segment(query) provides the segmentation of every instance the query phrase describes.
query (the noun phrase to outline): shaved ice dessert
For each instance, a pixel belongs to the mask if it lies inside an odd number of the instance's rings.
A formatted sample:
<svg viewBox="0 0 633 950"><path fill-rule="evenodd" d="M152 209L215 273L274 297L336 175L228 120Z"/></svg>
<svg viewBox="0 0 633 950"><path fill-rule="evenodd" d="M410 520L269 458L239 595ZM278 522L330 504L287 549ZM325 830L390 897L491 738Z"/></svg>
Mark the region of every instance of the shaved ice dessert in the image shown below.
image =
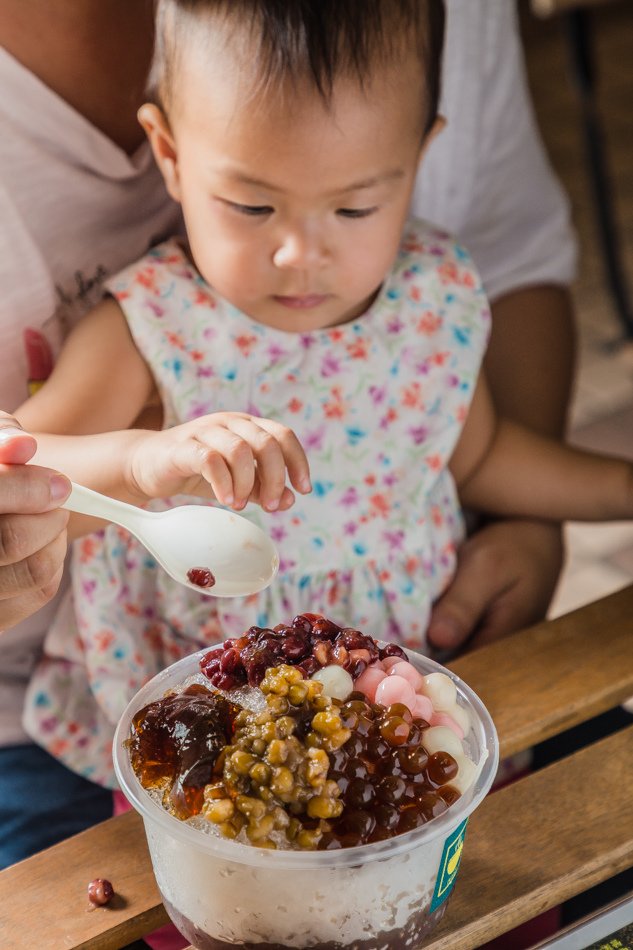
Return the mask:
<svg viewBox="0 0 633 950"><path fill-rule="evenodd" d="M433 661L314 614L303 614L273 629L253 627L241 636L180 661L145 685L125 711L115 737L115 765L122 789L143 817L155 874L167 911L183 934L200 950L228 947L387 950L417 947L442 918L459 866L467 818L490 788L498 760L496 733L486 709L468 687Z"/></svg>

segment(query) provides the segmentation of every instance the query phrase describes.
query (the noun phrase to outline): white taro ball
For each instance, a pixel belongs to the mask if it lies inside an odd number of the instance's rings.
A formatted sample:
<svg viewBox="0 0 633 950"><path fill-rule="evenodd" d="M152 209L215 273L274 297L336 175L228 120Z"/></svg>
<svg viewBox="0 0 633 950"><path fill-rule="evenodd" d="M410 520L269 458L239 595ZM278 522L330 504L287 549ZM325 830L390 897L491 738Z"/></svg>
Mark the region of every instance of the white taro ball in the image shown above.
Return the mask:
<svg viewBox="0 0 633 950"><path fill-rule="evenodd" d="M463 707L456 703L455 705L448 713L461 728L465 736L467 736L471 727L471 720L468 711Z"/></svg>
<svg viewBox="0 0 633 950"><path fill-rule="evenodd" d="M426 675L424 678L423 692L431 699L435 711L448 712L453 708L456 702L456 688L454 682L444 673L437 672Z"/></svg>
<svg viewBox="0 0 633 950"><path fill-rule="evenodd" d="M323 693L333 699L345 700L354 689L354 683L352 677L342 666L332 664L324 667L313 674L312 679L319 682L323 685Z"/></svg>
<svg viewBox="0 0 633 950"><path fill-rule="evenodd" d="M458 766L458 772L456 777L449 782L450 785L458 790L462 794L471 786L477 771L475 764L466 756L462 754L459 757L455 756Z"/></svg>
<svg viewBox="0 0 633 950"><path fill-rule="evenodd" d="M464 753L461 741L452 729L445 726L432 726L422 732L422 744L429 754L432 754L439 751L443 751L448 753L455 758L463 757Z"/></svg>

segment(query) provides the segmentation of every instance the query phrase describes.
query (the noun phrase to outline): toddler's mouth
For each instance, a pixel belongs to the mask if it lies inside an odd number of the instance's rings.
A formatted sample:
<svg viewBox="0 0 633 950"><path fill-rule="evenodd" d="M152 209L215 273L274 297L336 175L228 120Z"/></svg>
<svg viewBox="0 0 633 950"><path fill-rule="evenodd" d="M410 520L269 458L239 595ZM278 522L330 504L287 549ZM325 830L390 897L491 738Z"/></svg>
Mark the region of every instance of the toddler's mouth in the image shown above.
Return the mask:
<svg viewBox="0 0 633 950"><path fill-rule="evenodd" d="M330 295L326 294L304 294L300 295L275 295L273 298L276 302L291 309L311 309L319 306L329 299Z"/></svg>

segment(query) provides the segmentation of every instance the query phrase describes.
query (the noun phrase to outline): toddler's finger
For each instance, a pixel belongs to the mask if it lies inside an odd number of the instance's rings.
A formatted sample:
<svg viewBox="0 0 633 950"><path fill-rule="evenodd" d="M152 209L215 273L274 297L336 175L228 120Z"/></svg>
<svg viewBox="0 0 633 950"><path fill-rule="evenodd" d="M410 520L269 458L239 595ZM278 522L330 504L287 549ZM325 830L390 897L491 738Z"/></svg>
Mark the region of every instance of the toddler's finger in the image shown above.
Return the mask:
<svg viewBox="0 0 633 950"><path fill-rule="evenodd" d="M308 460L302 445L293 430L277 422L267 419L259 420L260 426L273 435L280 446L283 454L290 482L296 490L303 494L309 493L312 489Z"/></svg>
<svg viewBox="0 0 633 950"><path fill-rule="evenodd" d="M259 419L246 419L239 417L234 417L229 423L231 430L239 434L250 446L257 464L257 477L259 481L259 493L260 505L267 511L277 510L285 487L286 479L286 462L280 445L274 435L261 425ZM251 485L249 493L253 490Z"/></svg>

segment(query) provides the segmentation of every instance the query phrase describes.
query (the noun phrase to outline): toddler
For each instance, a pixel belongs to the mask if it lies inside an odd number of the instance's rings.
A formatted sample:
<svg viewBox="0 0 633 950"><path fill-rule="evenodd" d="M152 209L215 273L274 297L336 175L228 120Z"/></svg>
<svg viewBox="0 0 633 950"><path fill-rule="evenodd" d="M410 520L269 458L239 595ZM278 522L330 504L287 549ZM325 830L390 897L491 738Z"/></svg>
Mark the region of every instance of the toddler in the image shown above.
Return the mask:
<svg viewBox="0 0 633 950"><path fill-rule="evenodd" d="M280 574L268 590L245 599L213 600L178 585L162 572L139 544L114 525L77 543L74 554L74 615L58 616L30 687L25 720L30 733L70 767L102 784L114 784L109 750L114 726L129 697L152 675L181 656L256 625L274 625L304 611L317 611L372 634L423 649L430 606L451 578L463 531L461 505L506 515L603 520L633 515L633 475L630 465L569 450L496 417L481 368L489 324L489 308L469 255L455 241L407 215L418 164L443 123L437 114L443 21L438 0L159 0L152 100L139 113L171 195L182 205L188 241L168 240L108 283L109 296L73 333L49 382L17 414L22 424L38 434L38 462L55 466L84 484L139 503L170 504L194 494L240 510L251 500L247 515L270 533L281 551ZM163 431L126 430L145 408L161 415Z"/></svg>

